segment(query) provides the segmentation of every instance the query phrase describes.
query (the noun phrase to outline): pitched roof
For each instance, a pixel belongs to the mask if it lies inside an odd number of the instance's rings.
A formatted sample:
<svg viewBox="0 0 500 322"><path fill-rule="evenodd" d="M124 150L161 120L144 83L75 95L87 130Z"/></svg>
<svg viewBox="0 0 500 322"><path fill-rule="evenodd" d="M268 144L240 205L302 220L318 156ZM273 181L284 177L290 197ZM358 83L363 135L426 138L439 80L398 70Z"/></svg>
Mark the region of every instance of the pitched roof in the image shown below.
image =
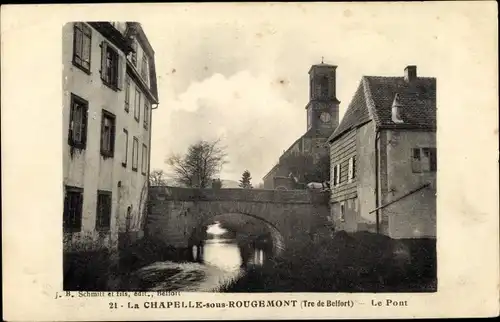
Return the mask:
<svg viewBox="0 0 500 322"><path fill-rule="evenodd" d="M394 77L364 76L361 81L352 99L342 120L337 128L328 140L333 141L348 131L369 121L373 120L378 128L416 128L432 130L436 128L436 78L420 77L410 82L405 81L404 77ZM402 107L399 113L403 123L395 123L392 119L392 107L396 94L398 94L398 100Z"/></svg>

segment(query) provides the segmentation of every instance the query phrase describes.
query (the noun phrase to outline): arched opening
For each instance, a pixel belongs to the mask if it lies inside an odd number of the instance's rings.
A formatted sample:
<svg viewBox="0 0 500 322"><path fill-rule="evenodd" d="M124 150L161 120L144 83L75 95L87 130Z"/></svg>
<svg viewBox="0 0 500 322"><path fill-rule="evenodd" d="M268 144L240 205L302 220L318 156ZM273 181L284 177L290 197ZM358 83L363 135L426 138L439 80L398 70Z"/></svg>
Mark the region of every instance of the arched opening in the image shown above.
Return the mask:
<svg viewBox="0 0 500 322"><path fill-rule="evenodd" d="M193 261L215 266L227 270L233 270L255 266L262 266L273 257L279 256L284 247L282 235L273 224L260 217L251 214L237 213L223 213L207 218L201 222L193 230L189 242L189 247Z"/></svg>

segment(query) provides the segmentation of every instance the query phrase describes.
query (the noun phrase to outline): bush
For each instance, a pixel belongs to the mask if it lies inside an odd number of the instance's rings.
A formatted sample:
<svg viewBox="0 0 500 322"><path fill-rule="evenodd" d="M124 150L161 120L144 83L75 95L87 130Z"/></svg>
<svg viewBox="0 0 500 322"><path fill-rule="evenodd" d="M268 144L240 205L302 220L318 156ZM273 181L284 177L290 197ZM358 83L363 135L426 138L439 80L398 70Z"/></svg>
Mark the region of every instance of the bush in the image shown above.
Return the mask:
<svg viewBox="0 0 500 322"><path fill-rule="evenodd" d="M325 238L306 245L299 249L287 249L282 256L261 269L251 270L239 280L225 288L225 292L246 292L250 291L259 292L356 292L435 291L435 242L431 240L395 240L383 235L366 232L347 233L340 231L331 238Z"/></svg>

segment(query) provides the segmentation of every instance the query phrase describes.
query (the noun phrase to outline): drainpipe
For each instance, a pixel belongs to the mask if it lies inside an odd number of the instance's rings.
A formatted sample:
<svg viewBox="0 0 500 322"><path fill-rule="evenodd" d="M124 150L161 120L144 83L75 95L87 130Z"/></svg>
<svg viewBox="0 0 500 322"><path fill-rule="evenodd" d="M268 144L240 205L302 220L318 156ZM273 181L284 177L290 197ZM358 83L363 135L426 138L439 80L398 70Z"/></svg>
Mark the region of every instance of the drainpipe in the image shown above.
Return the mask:
<svg viewBox="0 0 500 322"><path fill-rule="evenodd" d="M151 108L149 120L149 139L148 160L148 166L146 176L147 196L145 199L145 207L142 209L146 212L143 215L144 217L142 221L143 225L142 229L143 231L143 235L146 235L147 219L148 208L149 202L149 196L150 184L149 179L150 173L151 155L152 145L151 147L152 135L152 127L153 115L152 111L158 108L158 103L154 104L151 104Z"/></svg>
<svg viewBox="0 0 500 322"><path fill-rule="evenodd" d="M379 234L380 232L380 224L379 207L380 206L379 193L379 148L378 148L380 140L380 133L378 128L376 126L375 135L375 185L375 189L376 213L376 233Z"/></svg>

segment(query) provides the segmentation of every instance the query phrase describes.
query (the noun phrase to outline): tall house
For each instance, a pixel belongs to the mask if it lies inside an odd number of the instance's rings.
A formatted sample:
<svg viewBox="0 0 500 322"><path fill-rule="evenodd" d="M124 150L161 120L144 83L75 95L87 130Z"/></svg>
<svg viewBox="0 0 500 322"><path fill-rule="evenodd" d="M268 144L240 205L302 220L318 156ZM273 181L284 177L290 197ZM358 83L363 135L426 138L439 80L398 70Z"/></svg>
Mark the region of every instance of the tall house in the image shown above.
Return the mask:
<svg viewBox="0 0 500 322"><path fill-rule="evenodd" d="M417 77L417 66L407 66L400 77L363 76L340 124L330 138L331 184L332 191L331 202L332 219L337 230L355 231L366 230L382 233L394 238L436 237L436 181L437 161L436 138L436 79L429 77Z"/></svg>
<svg viewBox="0 0 500 322"><path fill-rule="evenodd" d="M309 89L309 101L306 107L307 125L306 132L293 143L283 154L279 159L278 163L264 176L263 180L265 189L294 189L293 184L288 175L292 172L294 167L290 163L289 155L299 155L312 157L313 163L317 161L323 156L327 156L329 151L327 142L328 138L338 126L339 122L339 101L336 96L336 70L337 66L322 63L320 64L312 65L309 71L310 84Z"/></svg>
<svg viewBox="0 0 500 322"><path fill-rule="evenodd" d="M63 225L65 253L88 251L112 250L117 248L120 237L135 238L143 234L145 203L147 199L151 141L152 111L158 104L154 52L140 24L131 22L77 22L66 24L63 28L63 173L64 202Z"/></svg>

